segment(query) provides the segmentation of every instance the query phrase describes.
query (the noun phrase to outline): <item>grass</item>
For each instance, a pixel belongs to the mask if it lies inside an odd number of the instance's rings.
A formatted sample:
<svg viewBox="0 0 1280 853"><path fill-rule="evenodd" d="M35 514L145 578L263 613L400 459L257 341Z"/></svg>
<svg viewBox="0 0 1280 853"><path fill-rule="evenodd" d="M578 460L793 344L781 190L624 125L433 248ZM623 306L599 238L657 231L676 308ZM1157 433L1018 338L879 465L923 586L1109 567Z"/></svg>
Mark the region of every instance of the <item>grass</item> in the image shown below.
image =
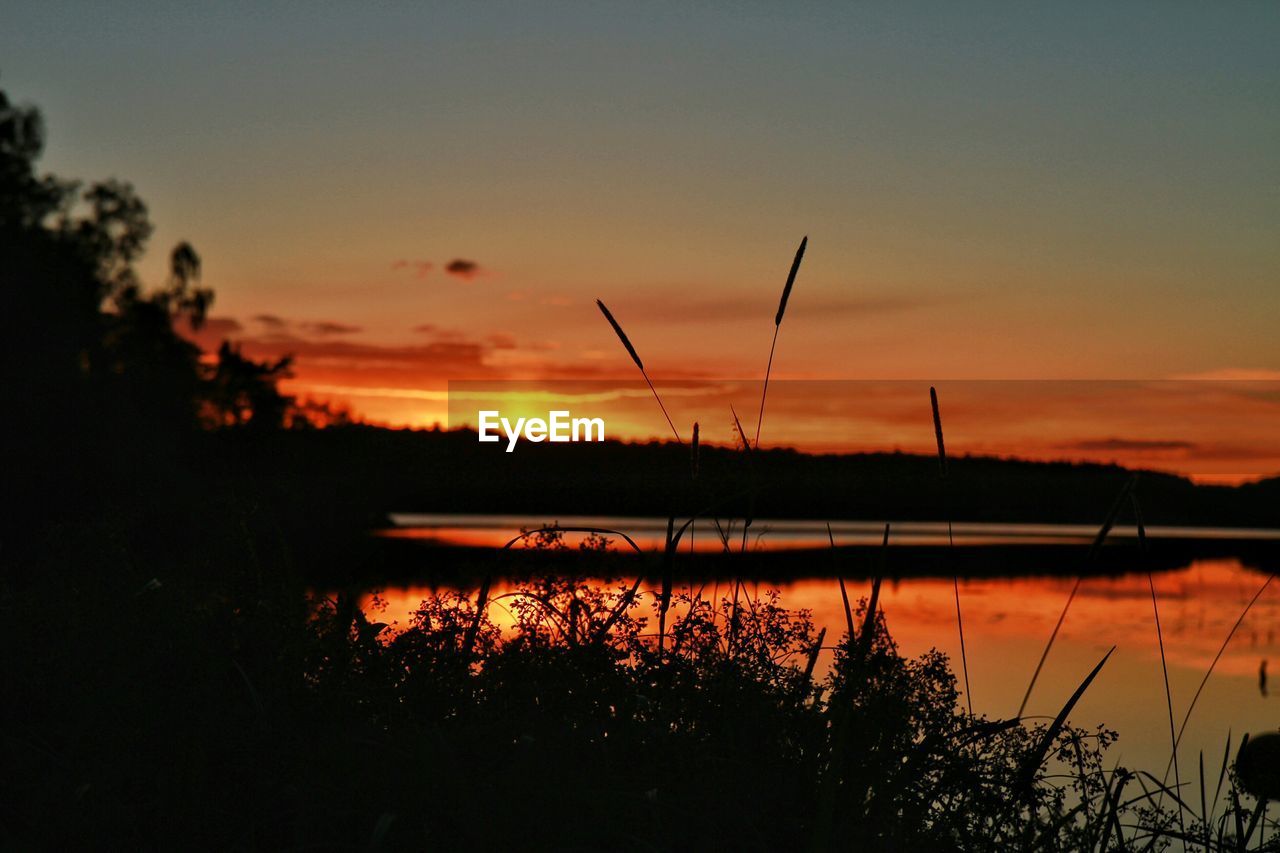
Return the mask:
<svg viewBox="0 0 1280 853"><path fill-rule="evenodd" d="M1175 731L1173 703L1154 579L1147 573L1164 682L1176 793L1171 794L1177 803L1178 839L1186 845L1190 841L1185 824L1186 805L1179 793L1183 790L1178 761L1178 746L1194 707L1225 648L1248 612L1270 583L1270 577L1247 605L1213 661L1189 705L1181 727ZM1086 677L1022 761L1014 791L1031 807L1034 796L1034 782L1070 713L1115 650L1114 646ZM751 452L758 445L779 330L807 243L807 236L798 248L780 300L764 380L754 443L748 440L735 410L732 415L750 471ZM1134 488L1136 474L1122 487L1088 551L1088 560L1094 561L1126 503L1131 503L1138 528L1140 547L1146 549L1146 533ZM1127 839L1119 817L1124 808L1118 797L1125 783L1121 781L1113 787L1107 783L1099 834L1091 831L1088 835L1101 837L1101 849L1107 849L1110 842L1121 844ZM1027 686L1015 719L1021 720L1040 675L1083 580L1077 577ZM815 846L822 849L832 841L833 802L830 778L825 778L819 796L820 809ZM974 719L958 576L952 575L967 715ZM939 464L939 475L945 489L948 465L937 390L930 386L930 398ZM859 636L859 657L868 653L867 641L875 621L880 578L876 576L865 623ZM1204 831L1199 837L1205 850L1215 849L1209 827L1213 819L1206 809L1202 754L1200 760L1201 803L1200 824ZM837 578L846 617L848 650L852 656L855 632L852 610L843 578ZM659 650L665 629L666 610L670 599L669 560L660 599ZM735 581L729 619L731 642L737 631L739 583ZM1158 799L1147 798L1151 814L1163 815L1161 802L1168 790L1162 781L1156 788ZM822 640L821 635L809 653L803 676L811 679ZM643 373L643 367L623 333L601 302L602 309ZM1238 824L1234 844L1246 844L1258 822L1255 814L1246 833ZM1020 844L1025 849L1033 848L1037 829L1028 823ZM841 762L848 745L844 730L840 727L835 759ZM1215 798L1216 806L1226 771L1230 745L1228 741ZM747 533L752 521L749 510L742 524L742 546L745 551ZM1143 849L1151 849L1160 837L1158 826ZM1082 775L1079 735L1073 741ZM1218 849L1227 849L1223 830L1218 835ZM948 542L954 548L951 523L948 519ZM1079 791L1087 789L1087 779L1078 779ZM890 528L886 524L884 539L887 546ZM828 525L829 538L834 551L835 542ZM722 538L727 549L729 537L722 532ZM1239 808L1232 811L1239 823ZM1083 805L1087 808L1090 804L1086 794Z"/></svg>

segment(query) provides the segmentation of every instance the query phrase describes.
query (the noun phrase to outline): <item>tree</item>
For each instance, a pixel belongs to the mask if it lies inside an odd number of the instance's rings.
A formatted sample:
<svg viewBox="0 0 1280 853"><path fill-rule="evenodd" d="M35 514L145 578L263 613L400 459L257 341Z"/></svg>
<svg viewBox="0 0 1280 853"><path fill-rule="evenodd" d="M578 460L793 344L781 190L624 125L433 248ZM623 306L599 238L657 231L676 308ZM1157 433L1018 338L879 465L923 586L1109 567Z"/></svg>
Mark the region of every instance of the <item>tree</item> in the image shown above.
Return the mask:
<svg viewBox="0 0 1280 853"><path fill-rule="evenodd" d="M16 105L0 90L0 270L6 341L21 361L16 384L31 415L27 434L59 436L70 423L79 431L91 426L123 436L171 437L202 426L276 428L305 415L292 412L293 400L279 392L275 383L289 375L290 358L258 363L224 341L213 364L202 363L200 351L176 330L201 327L214 300L213 290L201 284L201 256L185 241L171 250L168 278L160 288L145 290L135 268L153 231L146 206L129 183L112 179L87 186L36 172L44 144L44 123L35 107Z"/></svg>

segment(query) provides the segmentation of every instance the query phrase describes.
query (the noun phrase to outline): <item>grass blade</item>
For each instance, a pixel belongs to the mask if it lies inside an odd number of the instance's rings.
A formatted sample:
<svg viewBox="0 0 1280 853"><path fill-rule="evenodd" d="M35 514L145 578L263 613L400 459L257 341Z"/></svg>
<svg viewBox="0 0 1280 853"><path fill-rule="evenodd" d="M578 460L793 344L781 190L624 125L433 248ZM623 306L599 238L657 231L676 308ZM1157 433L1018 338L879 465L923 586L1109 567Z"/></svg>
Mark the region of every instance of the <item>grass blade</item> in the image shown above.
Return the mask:
<svg viewBox="0 0 1280 853"><path fill-rule="evenodd" d="M930 390L931 405L942 484L944 509L947 520L949 549L954 550L953 528L949 506L946 480L947 476L947 462L943 432L936 388L931 385ZM953 589L962 663L962 669L966 702L969 714L973 714L972 698L967 665L967 655L958 577L953 570Z"/></svg>
<svg viewBox="0 0 1280 853"><path fill-rule="evenodd" d="M1061 709L1050 726L1046 730L1039 743L1027 757L1020 773L1020 789L1024 792L1024 796L1029 795L1035 778L1035 772L1043 763L1053 742L1061 731L1069 715L1115 650L1114 645L1086 677Z"/></svg>
<svg viewBox="0 0 1280 853"><path fill-rule="evenodd" d="M1152 575L1148 571L1148 579L1161 661L1168 716L1169 730L1172 751L1171 755L1175 776L1175 786L1181 789L1180 774L1177 751L1178 745L1167 665L1167 661L1158 607L1158 603ZM1179 822L1180 828L1185 834L1185 828L1183 821L1182 809L1179 808ZM1203 798L1203 759L1201 755L1201 794Z"/></svg>
<svg viewBox="0 0 1280 853"><path fill-rule="evenodd" d="M1039 676L1082 582L1082 578L1078 576L1075 582L1034 671L1016 716L1022 717ZM1125 483L1113 504L1090 549L1088 560L1093 560L1113 527L1117 516L1136 479L1136 474Z"/></svg>
<svg viewBox="0 0 1280 853"><path fill-rule="evenodd" d="M1275 574L1270 574L1262 585L1246 605L1223 642L1200 683L1186 712L1175 739L1175 745L1180 742L1196 705L1207 683L1231 640L1256 602L1267 589L1275 578ZM1165 775L1167 779L1169 768L1166 768Z"/></svg>
<svg viewBox="0 0 1280 853"><path fill-rule="evenodd" d="M845 584L843 578L838 575L837 578L841 595L844 612L846 617L848 642L852 644L855 636L853 619L850 602ZM828 522L827 527L830 545L833 556L836 548L830 524Z"/></svg>
<svg viewBox="0 0 1280 853"><path fill-rule="evenodd" d="M882 578L882 573L878 573L873 580L871 592L859 641L861 648L861 653L864 660L869 656L872 642L874 637L876 615L881 588ZM886 523L883 535L882 546L882 558L887 552L890 529L890 525Z"/></svg>

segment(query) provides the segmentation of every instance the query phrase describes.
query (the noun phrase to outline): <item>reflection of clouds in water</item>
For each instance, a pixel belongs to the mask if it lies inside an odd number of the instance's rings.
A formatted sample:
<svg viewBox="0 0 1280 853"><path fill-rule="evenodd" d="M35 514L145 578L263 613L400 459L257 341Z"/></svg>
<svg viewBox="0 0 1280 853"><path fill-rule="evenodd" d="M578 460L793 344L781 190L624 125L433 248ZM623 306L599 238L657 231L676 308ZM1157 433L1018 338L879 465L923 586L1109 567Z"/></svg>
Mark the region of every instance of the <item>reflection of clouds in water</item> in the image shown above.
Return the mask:
<svg viewBox="0 0 1280 853"><path fill-rule="evenodd" d="M1243 568L1237 560L1205 560L1155 579L1169 666L1204 672L1250 599L1266 578ZM1042 647L1065 602L1074 578L1024 578L1020 579L970 579L962 582L961 597L972 643L998 648ZM1091 578L1084 580L1061 629L1059 644L1112 642L1131 654L1158 661L1152 606L1145 573L1117 578ZM949 633L954 632L954 600L950 579L897 579L883 586L881 602L892 632L906 654L917 654L934 646L947 650ZM1257 677L1259 655L1280 654L1273 626L1280 617L1280 587L1263 594L1234 635L1215 672L1219 674ZM783 584L760 584L760 588L778 587L785 607L810 609L816 625L835 637L843 632L844 612L834 579L806 579ZM430 591L426 586L382 591L388 606L384 618L396 619L412 612ZM867 598L868 590L859 583L848 585L851 602Z"/></svg>
<svg viewBox="0 0 1280 853"><path fill-rule="evenodd" d="M1168 760L1168 738L1162 676L1146 574L1085 580L1065 621L1027 711L1051 716L1111 643L1119 649L1075 712L1073 722L1085 725L1104 723L1122 734L1113 758L1134 767L1158 769ZM975 710L996 717L1013 713L1075 579L1074 578L968 579L960 586ZM1235 560L1207 560L1155 577L1175 709L1179 718L1243 607L1266 579ZM1265 662L1280 658L1274 625L1280 622L1280 583L1263 594L1223 654L1197 708L1181 747L1187 755L1221 753L1226 733L1273 728L1277 721ZM952 580L899 578L882 585L881 600L887 623L902 655L914 657L934 647L958 660ZM752 597L769 588L779 588L784 607L810 609L816 630L826 626L829 646L845 633L845 617L835 579L804 579L792 582L748 584ZM376 617L402 630L433 588L425 585L382 590L386 606ZM515 621L509 610L512 583L494 583L491 619L508 631ZM868 581L848 582L849 599L855 603L869 595ZM705 597L728 595L730 583L707 581ZM819 673L830 664L830 652L819 658ZM648 595L640 603L646 615L652 600Z"/></svg>

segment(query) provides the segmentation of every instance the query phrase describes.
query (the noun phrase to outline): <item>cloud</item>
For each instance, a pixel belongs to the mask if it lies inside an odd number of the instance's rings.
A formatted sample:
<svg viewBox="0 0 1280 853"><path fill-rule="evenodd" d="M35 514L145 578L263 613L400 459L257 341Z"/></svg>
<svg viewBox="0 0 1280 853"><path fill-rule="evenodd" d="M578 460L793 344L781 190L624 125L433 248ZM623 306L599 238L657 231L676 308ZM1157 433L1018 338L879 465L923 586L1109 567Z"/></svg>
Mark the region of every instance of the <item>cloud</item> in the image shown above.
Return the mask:
<svg viewBox="0 0 1280 853"><path fill-rule="evenodd" d="M254 321L266 327L273 329L282 329L288 324L284 319L276 315L268 314L260 314L253 317Z"/></svg>
<svg viewBox="0 0 1280 853"><path fill-rule="evenodd" d="M1135 451L1139 452L1150 451L1188 451L1196 449L1197 445L1193 442L1178 440L1158 440L1113 438L1083 440L1062 446L1066 449L1089 451Z"/></svg>
<svg viewBox="0 0 1280 853"><path fill-rule="evenodd" d="M1242 382L1254 381L1261 382L1269 382L1280 381L1280 370L1276 370L1260 368L1224 368L1222 369L1177 375L1171 378L1178 380L1199 380L1231 382L1235 381Z"/></svg>
<svg viewBox="0 0 1280 853"><path fill-rule="evenodd" d="M477 261L461 258L456 258L443 265L442 269L446 274L469 281L481 275L481 267ZM425 280L437 266L433 261L406 259L402 258L392 262L391 267L392 271L405 271L420 280Z"/></svg>
<svg viewBox="0 0 1280 853"><path fill-rule="evenodd" d="M211 316L207 317L199 329L194 329L190 324L189 318L183 317L176 329L179 334L197 345L203 351L208 352L217 349L221 342L241 332L244 328L235 318Z"/></svg>
<svg viewBox="0 0 1280 853"><path fill-rule="evenodd" d="M362 327L331 321L311 321L301 323L300 328L306 333L322 337L336 335L357 333L362 331Z"/></svg>
<svg viewBox="0 0 1280 853"><path fill-rule="evenodd" d="M512 335L505 333L494 333L487 336L485 340L491 347L497 350L511 350L516 349L517 345L516 340Z"/></svg>
<svg viewBox="0 0 1280 853"><path fill-rule="evenodd" d="M236 319L229 317L207 317L200 331L210 334L225 337L242 331L243 327Z"/></svg>
<svg viewBox="0 0 1280 853"><path fill-rule="evenodd" d="M374 380L381 384L415 384L427 377L484 378L493 374L484 359L490 348L475 341L432 341L424 344L404 345L386 345L334 339L319 339L268 337L242 340L243 352L255 358L275 359L288 355L294 356L298 375L310 381L361 384Z"/></svg>
<svg viewBox="0 0 1280 853"><path fill-rule="evenodd" d="M480 267L478 263L472 260L457 258L447 263L444 268L445 272L449 274L466 280L470 280L477 276L480 271Z"/></svg>
<svg viewBox="0 0 1280 853"><path fill-rule="evenodd" d="M647 299L632 306L623 306L627 319L640 322L660 321L665 324L695 322L701 324L762 320L771 323L777 308L777 295L734 296L730 298L692 298L676 293L666 293L659 298ZM814 319L828 319L893 314L921 309L935 303L935 299L921 295L866 294L857 296L801 298L797 295L790 303L789 310L808 314ZM550 297L543 300L544 304L566 304Z"/></svg>
<svg viewBox="0 0 1280 853"><path fill-rule="evenodd" d="M420 260L398 259L392 263L391 268L394 271L406 270L410 271L412 275L420 280L425 280L434 268L434 264L430 261Z"/></svg>

